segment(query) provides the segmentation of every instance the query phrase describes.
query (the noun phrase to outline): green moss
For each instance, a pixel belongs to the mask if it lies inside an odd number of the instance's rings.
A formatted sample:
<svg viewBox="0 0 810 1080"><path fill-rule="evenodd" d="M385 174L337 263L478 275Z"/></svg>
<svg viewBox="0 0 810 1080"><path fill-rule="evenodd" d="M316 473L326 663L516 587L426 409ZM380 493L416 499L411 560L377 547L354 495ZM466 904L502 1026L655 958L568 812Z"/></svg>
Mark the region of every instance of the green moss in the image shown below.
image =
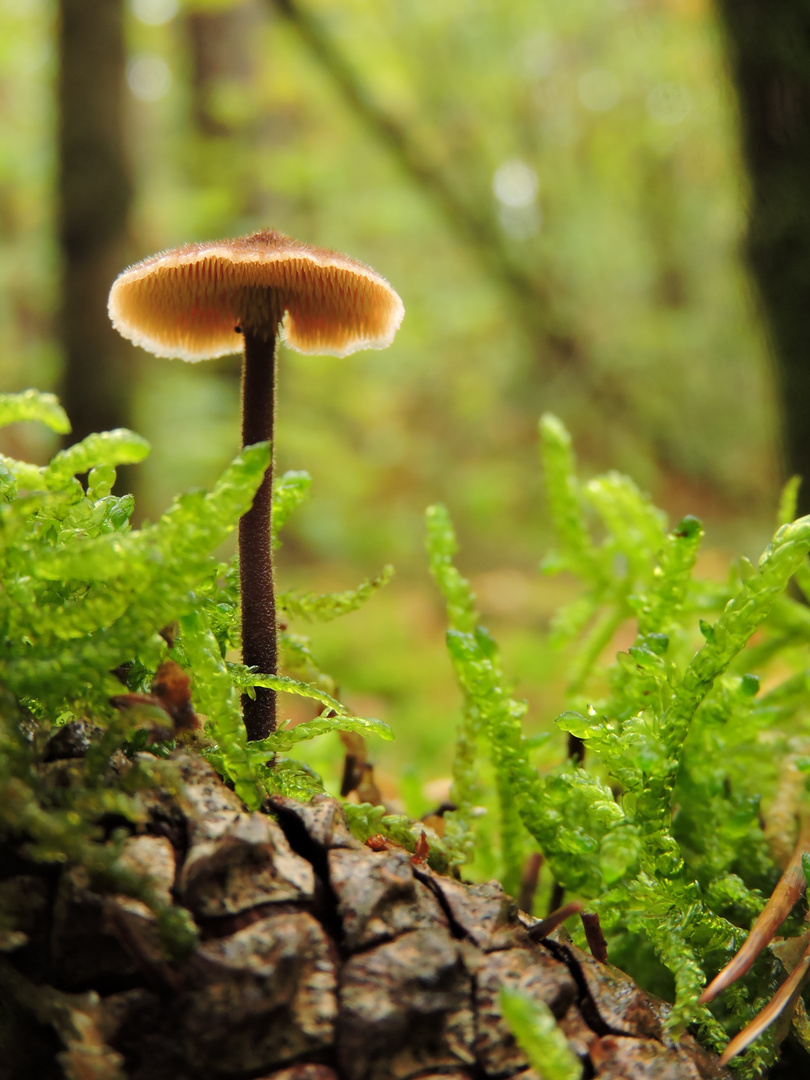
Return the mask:
<svg viewBox="0 0 810 1080"><path fill-rule="evenodd" d="M0 461L0 771L0 835L27 837L30 856L41 861L80 863L98 877L116 876L117 886L137 895L136 882L119 880L116 845L105 842L98 824L104 816L137 819L137 804L132 797L139 784L172 783L157 757L166 750L157 746L152 773L141 756L123 783L110 784L107 767L115 751L147 747L156 718L171 730L171 719L155 704L118 711L110 700L124 691L146 693L160 663L170 656L191 675L194 707L206 718L205 753L252 809L263 803L268 791L289 790L311 794L323 786L281 756L299 742L329 731L346 730L392 738L387 724L354 716L326 691L334 682L317 670L304 637L289 635L284 652L296 660L291 675L266 677L228 660L228 650L239 643L239 585L235 565L219 563L214 553L251 503L269 462L269 445L248 446L225 470L210 492L195 491L177 498L157 523L131 528L132 496L112 496L117 466L142 461L150 448L133 432L119 430L90 436L58 454L44 469L6 457ZM264 743L248 744L241 718L240 696L256 685L271 685L321 703L324 715L288 731L283 720L277 733ZM52 729L74 717L90 717L99 734L84 759L76 765L76 783L66 791L44 787L36 767ZM54 395L26 393L0 396L0 425L35 419L62 433L70 428ZM285 594L286 605L305 618L332 618L361 604L387 579L387 575L339 597ZM304 473L287 473L274 491L276 526L284 522L305 497L310 481ZM188 928L160 909L161 927L178 949L188 937ZM86 487L77 478L77 473L88 473Z"/></svg>
<svg viewBox="0 0 810 1080"><path fill-rule="evenodd" d="M447 648L465 699L454 772L456 810L447 835L460 862L492 834L492 821L480 817L483 761L494 763L500 807L501 875L513 883L522 844L515 817L542 851L557 881L599 913L613 955L623 958L631 975L665 989L662 964L674 982L673 1030L697 1021L707 1041L719 1047L763 1005L784 975L768 954L713 1013L696 1003L701 989L737 948L777 877L759 822L761 797L775 794L780 762L804 735L809 704L806 653L795 648L808 642L808 612L786 592L792 577L807 578L810 518L782 524L755 567L741 559L724 583L702 581L694 572L703 530L696 518L685 517L674 529L630 480L612 472L581 485L567 432L555 417L545 416L539 425L549 507L558 549L543 562L546 573L566 572L578 579L581 591L555 618L553 641L568 669L568 707L557 719L558 727L585 743L585 767L571 761L538 770L522 726L523 704L511 697L493 640L479 622L471 590L451 562L457 546L446 510L431 507L427 524L430 566L448 605ZM754 1076L774 1058L768 1037L748 1050L739 1075ZM635 628L635 640L606 665L602 658L621 627ZM795 503L795 485L784 495L780 512L783 520Z"/></svg>
<svg viewBox="0 0 810 1080"><path fill-rule="evenodd" d="M761 826L761 801L776 798L782 756L807 771L806 720L810 707L806 647L810 639L810 612L787 593L791 578L809 588L810 519L787 522L795 504L795 485L782 496L779 530L755 567L741 559L722 582L701 580L696 569L703 528L695 518L685 517L674 529L630 480L615 473L580 483L569 437L559 421L544 416L540 431L550 513L558 549L544 561L545 573L566 572L579 582L580 594L557 613L552 632L555 659L541 658L543 669L567 668L569 690L556 726L586 745L586 762L552 762L543 736L524 734L525 703L512 696L496 643L481 622L471 587L453 564L458 549L450 516L440 505L428 511L428 562L448 606L447 648L464 698L453 767L453 802L443 838L429 834L431 866L448 871L473 859L515 893L526 854L540 847L557 882L600 914L612 954L658 990L674 987L673 1029L697 1021L709 1043L719 1045L755 1012L779 981L779 964L769 955L711 1011L696 1004L700 989L736 948L776 878ZM224 564L213 554L250 504L268 463L267 444L245 448L210 490L181 495L155 524L131 528L132 498L112 495L117 466L142 459L149 448L137 435L121 431L87 437L42 468L4 457L0 472L0 836L25 843L26 857L42 862L81 864L98 885L139 896L154 907L169 951L181 954L193 940L192 927L118 864L120 841L101 832L102 820L137 821L139 789L174 784L165 744L146 756L159 705L118 711L110 697L148 691L157 668L168 656L190 673L194 706L206 719L202 751L252 808L273 792L308 799L324 788L313 769L288 755L305 741L341 730L390 740L386 723L353 715L337 698L334 679L319 669L306 637L286 627L281 638L284 674L264 676L232 660L239 643L239 582L235 563ZM241 721L240 696L265 685L318 703L321 715L249 744ZM77 782L66 787L46 783L38 766L53 729L74 717L90 717L97 732L88 754L71 765ZM386 572L342 594L282 593L281 605L290 620L328 620L355 609L389 579ZM365 804L346 807L351 827L362 841L377 833L413 851L422 824ZM34 419L63 432L67 420L53 397L32 392L0 397L0 424ZM282 523L302 503L310 483L306 474L288 473L277 483L275 523ZM773 1058L767 1038L748 1050L739 1074L751 1078ZM122 779L111 782L109 763L120 750L134 761ZM0 904L0 931L13 944L16 914ZM605 663L615 633L630 628L633 642Z"/></svg>

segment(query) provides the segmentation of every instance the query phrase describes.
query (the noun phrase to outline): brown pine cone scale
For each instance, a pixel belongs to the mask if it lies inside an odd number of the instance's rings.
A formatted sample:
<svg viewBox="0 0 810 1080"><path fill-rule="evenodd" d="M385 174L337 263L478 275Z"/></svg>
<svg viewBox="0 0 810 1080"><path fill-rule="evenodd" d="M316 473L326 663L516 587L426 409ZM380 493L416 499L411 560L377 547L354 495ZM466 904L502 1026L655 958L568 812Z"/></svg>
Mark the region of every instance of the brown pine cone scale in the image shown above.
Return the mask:
<svg viewBox="0 0 810 1080"><path fill-rule="evenodd" d="M18 879L35 901L29 932L7 943L0 965L0 999L16 1022L0 1026L10 1050L0 1064L0 1080L30 1075L38 1080L475 1080L537 1080L500 1014L499 988L511 986L548 1006L582 1064L582 1077L609 1080L717 1080L731 1076L688 1034L676 1043L666 1033L667 1006L638 989L626 975L589 957L564 939L532 941L514 903L496 882L471 886L414 863L404 849L373 851L351 836L339 801L322 795L307 804L274 797L266 813L250 813L203 759L184 751L173 758L182 779L176 795L153 791L142 794L144 820L121 848L125 866L151 878L154 894L192 913L200 938L186 959L171 961L163 953L156 916L143 901L97 890L82 867L65 865L55 881L32 863L0 883L2 889Z"/></svg>

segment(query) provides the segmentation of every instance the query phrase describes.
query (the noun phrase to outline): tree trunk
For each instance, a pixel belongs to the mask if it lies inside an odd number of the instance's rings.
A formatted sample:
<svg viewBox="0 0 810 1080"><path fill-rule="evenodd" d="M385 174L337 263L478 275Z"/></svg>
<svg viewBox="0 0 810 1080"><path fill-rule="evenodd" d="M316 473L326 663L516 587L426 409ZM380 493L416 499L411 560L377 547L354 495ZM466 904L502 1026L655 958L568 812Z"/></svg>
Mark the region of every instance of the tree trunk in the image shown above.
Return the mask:
<svg viewBox="0 0 810 1080"><path fill-rule="evenodd" d="M788 470L805 478L799 498L801 514L810 511L810 261L810 37L810 7L805 0L717 0L726 31L730 62L738 97L743 147L750 183L750 216L747 239L748 256L762 301L777 360L784 429L784 449Z"/></svg>
<svg viewBox="0 0 810 1080"><path fill-rule="evenodd" d="M92 432L127 425L132 374L124 370L130 348L112 328L105 308L110 285L126 262L126 226L132 191L125 151L123 105L125 56L123 28L124 0L60 0L59 61L58 204L61 263L60 332L64 363L61 398L73 424L72 442Z"/></svg>
<svg viewBox="0 0 810 1080"><path fill-rule="evenodd" d="M431 870L425 860L393 845L374 851L350 834L339 801L320 795L308 804L275 797L263 813L250 813L199 756L184 750L174 754L174 789L141 791L142 821L123 842L121 861L138 878L151 875L151 906L106 886L86 867L68 863L57 869L28 861L22 837L3 851L0 897L5 915L0 943L9 957L0 961L1 1077L82 1080L401 1080L452 1077L462 1080L537 1079L501 1017L498 990L506 984L549 1006L586 1075L622 1080L653 1075L663 1080L731 1077L688 1034L676 1043L664 1031L668 1006L649 997L620 972L587 956L564 938L532 940L530 917L521 915L497 882L471 886ZM87 726L73 721L53 734L38 769L40 782L58 792L81 781ZM185 917L197 930L182 958L177 949L177 928ZM108 780L124 788L129 764L120 755ZM8 928L9 913L17 910L17 930ZM163 945L154 910L162 910ZM118 819L105 825L109 834L123 825Z"/></svg>
<svg viewBox="0 0 810 1080"><path fill-rule="evenodd" d="M232 120L223 118L215 108L216 94L220 84L239 84L246 97L250 97L250 88L255 85L256 76L251 41L261 26L261 12L252 5L240 4L222 10L204 11L191 10L186 14L185 23L191 58L190 88L191 94L191 111L197 133L208 137L231 138L244 134L245 123L236 126Z"/></svg>

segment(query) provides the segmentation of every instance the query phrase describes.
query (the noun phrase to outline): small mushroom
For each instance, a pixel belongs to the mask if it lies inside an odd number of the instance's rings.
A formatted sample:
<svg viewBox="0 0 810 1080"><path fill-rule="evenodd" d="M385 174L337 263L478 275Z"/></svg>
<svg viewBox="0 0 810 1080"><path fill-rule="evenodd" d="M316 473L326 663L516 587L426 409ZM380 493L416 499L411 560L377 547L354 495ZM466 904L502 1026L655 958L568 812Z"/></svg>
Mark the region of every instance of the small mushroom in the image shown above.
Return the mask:
<svg viewBox="0 0 810 1080"><path fill-rule="evenodd" d="M296 351L344 356L363 348L384 348L391 343L405 311L399 297L383 278L366 266L344 255L303 244L275 231L267 230L233 240L191 244L152 256L122 272L111 287L108 309L113 325L127 339L154 354L193 362L243 351L242 386L242 446L273 439L276 344L278 336ZM276 621L271 548L271 522L273 462L239 528L239 557L242 600L243 662L265 674L277 673ZM255 699L243 697L243 713L249 739L263 739L275 729L275 692L257 687Z"/></svg>

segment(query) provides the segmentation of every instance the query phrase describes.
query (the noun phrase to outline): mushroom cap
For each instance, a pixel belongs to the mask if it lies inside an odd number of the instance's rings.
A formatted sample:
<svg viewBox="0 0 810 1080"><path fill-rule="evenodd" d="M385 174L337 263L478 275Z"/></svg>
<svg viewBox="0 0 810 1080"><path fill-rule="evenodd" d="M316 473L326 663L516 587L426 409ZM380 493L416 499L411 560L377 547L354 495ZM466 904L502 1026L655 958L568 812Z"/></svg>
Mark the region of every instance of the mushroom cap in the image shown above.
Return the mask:
<svg viewBox="0 0 810 1080"><path fill-rule="evenodd" d="M114 326L125 338L154 354L193 362L242 351L243 341L237 327L271 338L281 325L281 338L296 351L344 356L363 348L383 348L391 343L404 315L403 303L390 285L370 268L342 254L300 243L272 229L232 240L190 244L149 257L122 272L112 285L107 309Z"/></svg>

